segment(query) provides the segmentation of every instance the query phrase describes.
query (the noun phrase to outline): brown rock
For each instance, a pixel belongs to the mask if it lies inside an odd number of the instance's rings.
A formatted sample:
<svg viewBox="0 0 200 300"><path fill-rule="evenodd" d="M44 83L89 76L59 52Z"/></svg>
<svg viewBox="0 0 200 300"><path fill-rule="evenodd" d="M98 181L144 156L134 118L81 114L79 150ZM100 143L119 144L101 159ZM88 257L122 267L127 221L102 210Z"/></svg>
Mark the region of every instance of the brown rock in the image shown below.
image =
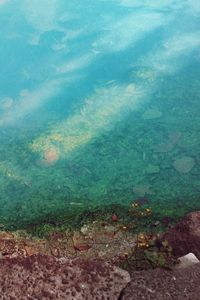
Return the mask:
<svg viewBox="0 0 200 300"><path fill-rule="evenodd" d="M0 259L0 299L9 300L11 299L16 300L38 299L79 300L93 299L98 300L106 299L117 300L119 297L122 290L130 280L128 272L116 267L110 265L100 260L90 260L76 259L72 260L64 258L59 260L53 257L44 255L35 255L25 258L13 258L4 260Z"/></svg>
<svg viewBox="0 0 200 300"><path fill-rule="evenodd" d="M172 246L173 252L177 257L185 255L190 252L194 253L197 257L199 260L200 258L200 211L196 211L188 214L174 227L169 229L165 235L164 234L164 239L168 240L169 244Z"/></svg>
<svg viewBox="0 0 200 300"><path fill-rule="evenodd" d="M35 254L36 254L37 251L32 247L27 245L24 247L24 248L26 252L27 256L31 256Z"/></svg>
<svg viewBox="0 0 200 300"><path fill-rule="evenodd" d="M51 250L51 254L55 257L60 257L60 252L58 248L52 247Z"/></svg>
<svg viewBox="0 0 200 300"><path fill-rule="evenodd" d="M10 232L9 232L4 231L0 232L0 237L1 241L2 239L7 240L15 238L14 237L14 235Z"/></svg>
<svg viewBox="0 0 200 300"><path fill-rule="evenodd" d="M86 251L91 248L91 246L85 243L78 243L80 244L75 244L74 247L76 250L81 251Z"/></svg>

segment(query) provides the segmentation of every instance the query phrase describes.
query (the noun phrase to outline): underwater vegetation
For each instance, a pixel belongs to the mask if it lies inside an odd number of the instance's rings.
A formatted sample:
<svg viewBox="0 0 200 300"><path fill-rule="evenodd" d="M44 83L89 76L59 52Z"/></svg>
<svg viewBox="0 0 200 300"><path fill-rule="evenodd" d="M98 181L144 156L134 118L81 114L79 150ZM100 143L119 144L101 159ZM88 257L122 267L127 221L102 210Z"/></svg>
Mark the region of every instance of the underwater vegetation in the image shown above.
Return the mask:
<svg viewBox="0 0 200 300"><path fill-rule="evenodd" d="M199 149L200 133L199 113L200 103L199 23L197 16L200 6L195 6L193 1L186 1L182 4L172 1L153 4L146 0L142 3L122 0L106 4L102 1L96 1L95 5L87 0L88 14L81 18L85 6L80 2L52 1L46 9L46 1L23 1L0 1L0 12L3 31L0 41L4 47L0 50L2 66L0 78L0 222L4 228L13 229L26 228L34 233L41 235L55 226L61 229L81 227L85 223L96 219L109 220L113 215L113 221L126 220L124 227L134 217L135 229L146 230L151 226L162 230L162 219L165 223L174 222L186 213L200 208L200 153ZM15 13L15 27L9 21L10 11ZM189 20L190 27L185 27L185 20ZM20 9L16 10L18 4Z"/></svg>
<svg viewBox="0 0 200 300"><path fill-rule="evenodd" d="M80 219L76 215L86 210L93 211L97 207L105 207L108 203L124 204L127 208L134 198L147 198L154 211L160 211L161 216L180 217L187 212L199 209L199 179L200 169L198 140L199 130L198 116L193 115L192 129L189 120L183 118L183 111L179 119L173 120L167 115L164 122L160 120L157 109L146 109L142 118L135 116L137 122L133 122L133 116L131 112L124 123L119 122L115 129L111 129L89 142L84 146L68 155L64 155L66 147L73 145L71 140L51 135L52 142L44 146L38 140L38 134L41 138L46 135L41 127L31 134L24 129L19 130L9 129L2 129L0 150L1 154L0 168L1 204L0 217L2 223L9 224L15 228L38 222L61 223L71 219L75 220ZM175 89L165 91L159 101L168 98L168 102L176 109L173 101ZM36 139L42 154L30 150L30 146L34 145ZM181 85L183 78L178 76L175 86ZM182 107L186 100L183 86ZM192 105L187 110L193 112ZM62 148L59 143L65 143ZM78 134L77 140L81 141ZM177 212L177 203L179 208Z"/></svg>

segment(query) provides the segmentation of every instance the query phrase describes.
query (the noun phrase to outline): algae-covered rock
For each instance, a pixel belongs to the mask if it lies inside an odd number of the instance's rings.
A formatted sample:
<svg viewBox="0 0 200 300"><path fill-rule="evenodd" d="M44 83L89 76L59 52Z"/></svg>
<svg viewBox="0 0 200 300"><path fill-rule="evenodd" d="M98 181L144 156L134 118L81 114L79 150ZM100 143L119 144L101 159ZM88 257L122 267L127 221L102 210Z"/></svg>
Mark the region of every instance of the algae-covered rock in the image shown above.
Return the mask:
<svg viewBox="0 0 200 300"><path fill-rule="evenodd" d="M195 164L195 162L193 158L192 157L184 156L183 157L176 159L173 163L174 168L180 173L186 173L190 172L193 167Z"/></svg>

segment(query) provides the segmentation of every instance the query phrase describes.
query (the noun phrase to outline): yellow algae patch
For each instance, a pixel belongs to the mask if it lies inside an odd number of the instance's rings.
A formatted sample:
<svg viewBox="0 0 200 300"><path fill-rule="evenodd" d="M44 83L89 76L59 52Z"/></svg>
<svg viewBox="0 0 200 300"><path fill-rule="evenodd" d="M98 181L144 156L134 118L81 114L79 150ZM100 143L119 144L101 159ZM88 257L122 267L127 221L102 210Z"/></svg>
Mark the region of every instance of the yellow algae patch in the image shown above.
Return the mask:
<svg viewBox="0 0 200 300"><path fill-rule="evenodd" d="M52 141L56 141L61 142L63 141L63 136L61 134L53 133L51 137Z"/></svg>

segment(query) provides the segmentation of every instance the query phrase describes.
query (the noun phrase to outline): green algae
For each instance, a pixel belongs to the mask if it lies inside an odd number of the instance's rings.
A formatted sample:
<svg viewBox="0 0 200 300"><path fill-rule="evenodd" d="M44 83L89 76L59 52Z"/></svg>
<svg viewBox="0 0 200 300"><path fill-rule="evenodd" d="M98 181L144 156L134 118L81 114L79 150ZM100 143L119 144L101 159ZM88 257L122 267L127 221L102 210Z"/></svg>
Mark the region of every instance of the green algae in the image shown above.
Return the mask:
<svg viewBox="0 0 200 300"><path fill-rule="evenodd" d="M77 134L75 142L84 140L84 146L72 151L69 155L63 156L54 164L47 166L40 164L41 154L30 150L38 136L45 136L49 134L49 129L41 128L31 133L21 129L4 129L1 134L0 157L0 222L9 228L27 228L35 232L45 232L55 226L62 228L74 228L97 218L108 220L113 212L118 214L125 224L131 220L126 213L131 202L142 196L148 197L153 213L152 221L140 220L139 229L149 228L148 222L152 224L164 216L169 216L175 221L182 217L187 212L200 209L199 194L200 183L199 178L200 173L199 150L199 117L196 108L199 104L198 82L194 82L191 75L190 81L185 84L185 74L183 73L167 83L156 93L154 101L159 111L163 111L161 103L165 103L166 108L159 119L144 120L141 116L148 107L138 112L130 113L123 122L116 122L114 128L108 126L106 130L91 139L86 138ZM194 157L195 164L190 173L181 175L173 167L173 160L183 154ZM57 147L60 136L53 136L53 146ZM107 207L116 203L120 208L115 210ZM171 138L174 132L179 134L177 140ZM65 141L67 147L72 143L71 139ZM47 126L54 127L54 121ZM172 107L176 118L171 114Z"/></svg>

